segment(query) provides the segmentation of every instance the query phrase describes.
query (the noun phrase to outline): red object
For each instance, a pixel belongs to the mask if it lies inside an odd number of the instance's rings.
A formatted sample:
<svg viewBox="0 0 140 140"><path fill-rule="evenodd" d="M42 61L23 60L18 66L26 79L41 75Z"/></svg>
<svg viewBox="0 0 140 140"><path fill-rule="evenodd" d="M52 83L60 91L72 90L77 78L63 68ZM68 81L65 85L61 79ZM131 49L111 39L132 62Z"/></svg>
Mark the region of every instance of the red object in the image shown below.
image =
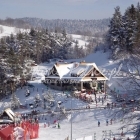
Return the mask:
<svg viewBox="0 0 140 140"><path fill-rule="evenodd" d="M13 127L11 127L10 125L0 130L0 138L6 140L11 140L11 135L13 132Z"/></svg>
<svg viewBox="0 0 140 140"><path fill-rule="evenodd" d="M25 128L25 131L24 136L27 132L30 134L30 138L33 139L35 139L39 137L39 124L37 123L31 123L28 121L23 121L23 123L22 121L20 125L24 130ZM13 125L9 125L5 127L2 127L0 130L0 139L7 140L14 140L13 137L13 132L14 126Z"/></svg>

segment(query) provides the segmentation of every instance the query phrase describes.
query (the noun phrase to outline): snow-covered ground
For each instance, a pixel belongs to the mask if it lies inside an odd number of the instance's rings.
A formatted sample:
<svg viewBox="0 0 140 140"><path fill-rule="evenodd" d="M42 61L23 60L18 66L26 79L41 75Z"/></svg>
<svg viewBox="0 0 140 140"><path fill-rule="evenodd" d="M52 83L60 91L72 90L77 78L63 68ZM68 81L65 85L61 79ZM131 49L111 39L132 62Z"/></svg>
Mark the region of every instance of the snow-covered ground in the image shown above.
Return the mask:
<svg viewBox="0 0 140 140"><path fill-rule="evenodd" d="M18 88L15 94L23 105L31 103L33 103L34 99L37 94L39 94L42 99L42 94L47 93L51 93L55 99L56 103L55 107L52 107L52 110L55 111L57 103L57 102L61 101L63 102L61 106L62 106L66 109L82 109L80 110L73 110L71 115L71 111L66 111L65 115L67 116L63 115L63 118L60 113L55 114L52 118L51 114L45 113L48 109L43 109L43 100L42 101L39 107L35 108L44 114L39 115L40 117L39 124L40 122L40 127L39 138L37 139L44 140L63 140L67 137L71 138L71 134L72 132L72 137L74 140L80 138L88 136L93 136L93 139L94 138L96 134L96 140L103 140L103 138L110 138L110 134L113 137L115 134L115 137L120 137L121 132L120 127L123 125L120 118L113 120L113 122L111 126L110 123L107 127L106 125L106 121L108 118L109 122L112 117L111 115L114 111L114 109L104 109L107 103L112 101L112 97L110 95L109 98L103 103L99 102L96 107L95 101L91 104L90 105L91 109L85 109L88 104L80 99L72 98L68 96L65 96L70 93L68 91L62 92L63 91L58 91L51 89L49 89L40 81L44 79L44 75L46 74L47 70L51 68L53 64L43 63L41 64L33 67L32 70L32 75L37 78L36 79L35 81L29 81L33 86L34 84L34 88L29 88L31 94L29 97L25 97L25 94L27 87L22 88ZM112 67L117 67L118 65L114 62L109 62L107 53L97 52L94 54L90 55L83 59L87 62L94 62L100 67L104 66L104 68L109 64L114 66ZM10 99L3 99L0 103L0 109L2 110L6 107L10 106ZM27 113L25 112L30 112L32 110L28 105L28 109L21 109L15 110L16 112ZM54 120L57 120L60 124L61 129L59 129L53 124ZM111 86L115 87L117 86L114 79L110 79L110 82L109 80ZM44 123L50 123L49 127L44 128ZM104 97L104 94L97 94L98 98ZM98 121L102 124L98 128ZM122 130L125 132L127 129ZM78 61L82 60L81 58L80 60L76 60ZM94 95L92 98L94 99ZM71 132L71 128L72 126L72 130ZM129 137L131 137L130 135L129 133ZM67 60L70 61L72 60ZM72 107L71 105L72 102ZM71 117L72 114L72 119ZM106 130L106 135L105 133ZM81 140L83 139L78 139ZM89 140L91 139L86 139Z"/></svg>
<svg viewBox="0 0 140 140"><path fill-rule="evenodd" d="M44 113L48 110L43 108L43 99L39 107L35 108L44 114L39 115L40 119L39 121L40 125L39 140L63 140L67 137L71 138L71 133L73 140L82 140L84 139L78 139L84 137L89 136L93 136L93 140L103 140L103 138L110 138L110 136L120 137L121 132L120 128L122 125L121 118L115 119L111 125L106 126L106 119L110 120L112 117L111 115L114 111L114 109L104 109L104 108L108 102L112 102L112 98L110 95L103 105L101 102L99 102L97 108L95 102L90 105L91 109L86 109L87 103L79 99L69 97L67 94L69 94L67 90L65 93L51 89L49 89L40 81L45 79L44 76L47 72L52 66L54 62L49 64L47 63L43 63L39 65L32 68L32 76L37 78L33 81L29 81L35 88L29 88L31 94L29 97L25 97L25 92L28 87L18 88L15 94L19 99L21 104L25 105L26 103L29 104L34 102L34 98L39 94L42 100L42 94L46 93L47 94L52 94L56 102L56 104L52 109L54 112L58 101L62 101L62 106L67 109L82 109L80 110L73 110L71 115L71 111L66 111L65 115L62 117L60 113L55 114L53 117L48 113ZM116 73L119 68L119 66L122 60L113 61L108 59L109 57L109 53L104 53L100 51L95 52L97 53L93 53L82 59L65 60L68 62L75 61L81 62L80 61L84 60L87 62L92 62L96 63L99 68L104 71L104 72L109 79L108 84L109 88L119 90L119 93L125 93L125 90L119 84L121 79L116 78L112 78L115 74L113 70L116 69ZM10 35L11 33L15 34L16 28L10 27L2 26L4 30L0 33L0 37ZM4 110L6 107L10 106L10 99L4 98L0 103L0 110ZM73 38L79 42L79 46L85 46L87 42L82 39L80 35L72 35ZM21 109L16 110L14 111L24 113L32 111L28 105L28 109ZM53 124L54 120L58 120L60 124L61 129L59 129ZM50 123L49 127L44 128L44 123ZM98 99L100 95L100 97L104 97L104 94L98 94ZM102 122L98 128L98 121ZM125 132L127 129L122 130ZM131 137L130 133L128 137ZM92 140L87 138L86 140ZM72 126L72 131L70 130ZM50 104L46 104L47 106ZM94 101L94 95L93 97ZM108 75L107 73L108 70ZM71 105L72 102L72 107ZM105 133L106 130L106 135Z"/></svg>
<svg viewBox="0 0 140 140"><path fill-rule="evenodd" d="M89 38L87 37L84 38L82 35L70 34L70 35L76 43L77 40L78 44L78 45L81 49L81 47L83 48L87 47L85 46L89 44L89 43L86 38ZM72 46L73 48L75 45L75 43L73 43Z"/></svg>
<svg viewBox="0 0 140 140"><path fill-rule="evenodd" d="M15 35L20 32L29 32L29 30L25 29L18 28L14 27L10 27L2 25L0 25L0 38L4 37L5 36L10 36L11 34Z"/></svg>

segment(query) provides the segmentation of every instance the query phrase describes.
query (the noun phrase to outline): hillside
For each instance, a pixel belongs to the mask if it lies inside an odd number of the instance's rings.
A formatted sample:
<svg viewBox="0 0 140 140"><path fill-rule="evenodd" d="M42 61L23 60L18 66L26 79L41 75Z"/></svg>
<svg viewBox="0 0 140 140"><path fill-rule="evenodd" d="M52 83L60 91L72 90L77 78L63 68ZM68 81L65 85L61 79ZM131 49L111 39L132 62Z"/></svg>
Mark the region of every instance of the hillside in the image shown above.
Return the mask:
<svg viewBox="0 0 140 140"><path fill-rule="evenodd" d="M24 29L20 28L12 27L1 25L0 26L0 38L4 37L9 36L12 34L15 35L20 32L23 32L21 33L25 32L29 32L29 29Z"/></svg>
<svg viewBox="0 0 140 140"><path fill-rule="evenodd" d="M64 140L68 136L70 136L71 130L71 122L73 129L73 138L77 140L82 139L81 137L90 137L90 139L96 135L99 140L106 137L103 131L105 130L112 133L109 137L113 138L114 135L119 138L118 133L121 133L120 129L123 125L121 122L122 114L114 119L113 124L106 125L106 119L112 120L111 115L116 111L120 109L119 107L115 109L104 109L107 103L117 102L110 93L110 90L116 89L118 93L117 94L123 95L127 92L126 88L128 88L125 84L122 80L124 78L117 77L117 74L123 69L119 69L119 64L124 63L124 59L117 60L113 60L109 59L110 53L101 50L94 52L90 51L90 53L86 56L81 57L77 59L63 59L64 62L59 57L62 55L58 54L53 56L50 62L40 63L43 61L38 61L38 65L33 61L29 60L40 58L40 55L34 55L33 57L34 52L38 53L41 46L44 40L46 39L52 43L46 45L46 49L52 49L61 48L61 53L63 48L67 46L64 46L70 43L69 48L75 48L81 50L82 46L84 46L84 51L88 45L88 39L83 38L83 36L73 34L64 36L65 34L56 33L52 32L51 33L41 32L32 29L29 33L22 34L20 33L14 36L10 35L12 28L5 28L5 32L11 36L6 38L6 44L3 44L2 38L1 41L1 48L5 50L0 51L2 57L4 54L5 59L1 59L0 68L4 68L8 71L4 71L5 76L12 75L13 74L19 78L25 78L28 74L28 82L32 87L25 85L23 89L18 80L17 87L15 92L16 98L12 100L11 95L8 88L8 84L5 85L1 84L3 90L1 94L3 97L1 95L2 100L0 100L0 110L13 106L19 103L24 106L27 105L27 108L19 108L14 111L19 112L22 114L27 114L32 111L32 110L29 104L34 103L35 97L41 99L40 105L35 108L41 112L36 116L39 118L40 132L38 139L45 140L47 136L48 140ZM107 86L108 84L107 92L109 95L107 99L103 103L99 101L97 106L95 102L95 98L93 94L92 97L94 102L90 104L91 109L86 109L89 103L73 97L65 96L70 93L67 91L64 92L51 89L47 87L40 81L44 79L47 72L52 67L54 63L65 63L79 62L83 61L91 63L96 63L102 73L108 77ZM50 109L53 113L57 107L57 103L62 100L62 107L66 107L66 112L62 114L57 112L53 117L47 112L48 110L49 102L45 102L47 107L45 110L44 107L43 100L44 94L49 94L51 93L55 101L55 106ZM55 119L60 123L61 129L57 129L57 126L53 123ZM124 128L125 136L134 137L128 133L126 128ZM31 94L27 98L25 95L27 89L29 89ZM104 98L104 94L102 93L97 94L97 98ZM77 110L73 110L71 116L69 109L71 108L70 104L72 103L72 108ZM101 123L101 128L97 124L99 120ZM1 83L2 82L8 79L2 79ZM34 81L29 80L34 77ZM43 127L45 123L48 127ZM30 57L26 54L31 53ZM13 102L13 100L17 100L18 102ZM49 60L48 54L46 59ZM118 101L116 105L120 105ZM9 50L9 47L14 48ZM73 54L77 57L79 55ZM4 45L8 48L2 46ZM5 88L7 89L5 93ZM124 89L123 86L126 86Z"/></svg>
<svg viewBox="0 0 140 140"><path fill-rule="evenodd" d="M24 17L26 18L22 18L20 19L27 23L33 26L33 27L44 28L46 29L47 27L50 31L50 29L54 30L58 30L58 32L64 29L70 34L75 34L75 33L83 35L94 35L96 33L105 33L108 29L108 27L110 19L91 20L77 20L61 19L48 20L46 19L34 18Z"/></svg>
<svg viewBox="0 0 140 140"><path fill-rule="evenodd" d="M45 73L52 67L55 61L50 63L42 63L37 66L32 67L32 75L36 79L33 81L27 81L34 86L34 88L26 86L25 88L18 88L15 93L17 97L22 105L33 103L33 102L38 95L42 102L36 109L41 113L36 116L39 117L39 123L40 127L39 132L39 138L37 139L44 140L47 138L49 140L63 140L67 137L72 135L75 140L83 140L82 136L83 137L88 140L91 140L96 134L97 140L101 140L104 138L109 138L109 137L113 138L114 136L118 138L120 137L121 130L119 129L124 125L121 121L121 116L119 116L113 120L113 124L106 125L106 119L110 120L112 116L111 116L115 111L115 109L104 109L107 103L114 102L113 97L109 95L109 97L103 102L105 103L98 102L98 108L94 102L90 104L91 109L86 109L86 107L89 103L77 98L71 97L72 98L65 96L70 93L68 91L64 91L65 93L61 91L54 90L50 88L48 89L41 81L44 77ZM86 57L81 59L74 59L79 62L84 59L87 62L95 62L100 68L106 68L107 64L113 65L114 68L117 67L116 61L110 61L108 58L109 54L101 51L97 51L96 53L93 53ZM51 94L55 100L55 106L50 109L55 113L57 102L61 101L63 102L61 106L66 109L65 114L62 114L58 112L51 117L51 113L47 113L48 108L44 109L43 99L42 98L44 94ZM0 110L4 109L10 106L11 102L10 98L5 98L0 103ZM21 108L14 111L19 112L22 114L27 114L32 111L32 110L28 104L28 107L23 109ZM111 84L115 87L118 88L115 82L114 83L115 79L111 79L107 82ZM131 135L127 132L127 128L124 127L125 137L134 137ZM29 97L25 97L26 89L27 87L31 93ZM58 129L56 124L54 124L54 120L60 123L61 129ZM104 93L96 95L98 99L104 97ZM72 104L72 109L78 109L71 112L68 110L71 109L71 102ZM98 121L102 122L101 123L101 127L98 127ZM103 131L105 131L108 133L107 137ZM67 63L73 60L65 60ZM47 101L46 105L49 106L49 104ZM71 126L73 131L71 133ZM118 102L117 105L121 105ZM111 70L110 68L106 70ZM94 95L92 97L94 100ZM45 126L46 123L46 128ZM104 63L104 67L103 66ZM72 122L72 126L71 125Z"/></svg>

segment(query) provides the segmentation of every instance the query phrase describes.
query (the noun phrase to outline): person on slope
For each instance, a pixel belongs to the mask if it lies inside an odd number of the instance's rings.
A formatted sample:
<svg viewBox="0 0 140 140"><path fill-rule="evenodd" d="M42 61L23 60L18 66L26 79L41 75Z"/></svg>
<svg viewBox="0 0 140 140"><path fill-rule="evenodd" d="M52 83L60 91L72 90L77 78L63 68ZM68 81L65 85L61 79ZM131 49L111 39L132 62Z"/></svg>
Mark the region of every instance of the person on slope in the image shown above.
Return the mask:
<svg viewBox="0 0 140 140"><path fill-rule="evenodd" d="M98 127L100 127L100 121L98 121Z"/></svg>
<svg viewBox="0 0 140 140"><path fill-rule="evenodd" d="M113 118L112 120L111 118L110 123L112 125Z"/></svg>
<svg viewBox="0 0 140 140"><path fill-rule="evenodd" d="M106 126L108 126L108 120L106 120Z"/></svg>
<svg viewBox="0 0 140 140"><path fill-rule="evenodd" d="M58 122L58 129L60 129L60 124Z"/></svg>

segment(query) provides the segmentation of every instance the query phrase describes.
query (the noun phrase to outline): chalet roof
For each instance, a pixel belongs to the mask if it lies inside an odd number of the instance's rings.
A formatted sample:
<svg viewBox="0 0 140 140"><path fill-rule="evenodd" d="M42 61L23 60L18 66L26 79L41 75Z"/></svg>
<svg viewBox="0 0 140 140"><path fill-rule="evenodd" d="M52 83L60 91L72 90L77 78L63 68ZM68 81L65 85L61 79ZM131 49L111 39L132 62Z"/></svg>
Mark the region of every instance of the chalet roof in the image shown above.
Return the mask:
<svg viewBox="0 0 140 140"><path fill-rule="evenodd" d="M108 80L108 79L99 69L95 63L87 63L83 62L85 63L76 63L64 64L66 63L62 64L54 64L55 69L56 67L56 71L57 71L59 76L53 75L48 75L47 78L53 78L68 79L84 81L87 80L83 78L89 73L89 72L95 68L102 76L102 77L96 79ZM90 80L91 80L90 76L89 79Z"/></svg>
<svg viewBox="0 0 140 140"><path fill-rule="evenodd" d="M3 111L9 116L12 121L14 121L15 117L15 115L13 111L9 108L8 108Z"/></svg>

